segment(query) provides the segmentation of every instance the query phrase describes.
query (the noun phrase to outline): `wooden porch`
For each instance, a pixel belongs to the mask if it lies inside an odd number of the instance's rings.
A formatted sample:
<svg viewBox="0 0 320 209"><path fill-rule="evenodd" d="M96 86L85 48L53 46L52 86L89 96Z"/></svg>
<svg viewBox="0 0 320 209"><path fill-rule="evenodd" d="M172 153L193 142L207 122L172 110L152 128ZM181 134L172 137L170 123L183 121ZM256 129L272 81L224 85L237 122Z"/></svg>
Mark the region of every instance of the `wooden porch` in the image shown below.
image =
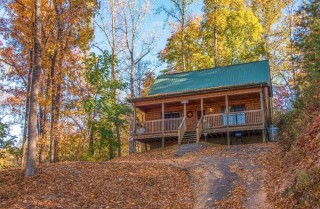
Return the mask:
<svg viewBox="0 0 320 209"><path fill-rule="evenodd" d="M263 110L252 110L250 111L246 111L227 114L228 113L215 114L203 115L198 122L196 129L196 132L198 137L197 142L199 142L200 137L205 133L209 134L212 133L219 133L236 131L257 130L261 130L264 128L263 117ZM159 138L164 137L178 137L178 142L179 144L184 134L187 130L186 125L186 117L179 117L181 118L165 119L153 120L141 122L136 122L134 134L133 138L138 140L145 141L145 139Z"/></svg>
<svg viewBox="0 0 320 209"><path fill-rule="evenodd" d="M134 121L137 121L137 108L140 112L140 117L137 122L132 123L132 138L143 143L161 142L163 148L168 141L174 141L178 144L185 141L186 134L193 135L191 132L194 132L194 141L198 143L205 136L226 136L227 140L227 144L230 144L230 135L232 136L237 132L249 133L255 134L258 130L262 135L264 143L266 139L266 129L269 117L267 109L269 108L269 102L267 98L266 90L259 88L254 91L240 93L236 92L224 92L228 95L204 95L200 98L175 98L179 101L170 101L153 104L144 104L134 108ZM246 110L240 111L231 110L231 106L244 106ZM176 118L166 118L168 113L174 113L175 116L181 116ZM161 119L153 119L157 117Z"/></svg>

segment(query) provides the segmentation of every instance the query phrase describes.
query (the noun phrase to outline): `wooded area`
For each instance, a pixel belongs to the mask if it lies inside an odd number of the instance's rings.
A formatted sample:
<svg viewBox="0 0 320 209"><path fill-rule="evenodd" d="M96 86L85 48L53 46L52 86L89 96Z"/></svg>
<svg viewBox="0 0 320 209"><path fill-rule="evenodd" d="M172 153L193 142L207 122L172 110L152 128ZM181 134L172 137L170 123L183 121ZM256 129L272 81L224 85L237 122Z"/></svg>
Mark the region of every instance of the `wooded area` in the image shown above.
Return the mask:
<svg viewBox="0 0 320 209"><path fill-rule="evenodd" d="M273 123L279 126L288 151L303 129L319 113L320 89L320 28L320 0L301 1L289 0L206 0L202 1L190 0L168 0L162 3L146 0L88 0L84 1L72 0L1 0L0 5L0 133L0 170L19 166L26 169L25 176L35 175L37 164L70 161L104 161L129 154L129 123L132 117L132 107L127 103L127 99L147 95L157 75L163 73L182 72L268 59L270 63L273 86ZM147 20L151 17L160 19L162 27L169 29L170 35L163 49L158 48L158 43L162 34L155 30L159 25L153 25ZM10 125L21 125L21 138L15 138Z"/></svg>

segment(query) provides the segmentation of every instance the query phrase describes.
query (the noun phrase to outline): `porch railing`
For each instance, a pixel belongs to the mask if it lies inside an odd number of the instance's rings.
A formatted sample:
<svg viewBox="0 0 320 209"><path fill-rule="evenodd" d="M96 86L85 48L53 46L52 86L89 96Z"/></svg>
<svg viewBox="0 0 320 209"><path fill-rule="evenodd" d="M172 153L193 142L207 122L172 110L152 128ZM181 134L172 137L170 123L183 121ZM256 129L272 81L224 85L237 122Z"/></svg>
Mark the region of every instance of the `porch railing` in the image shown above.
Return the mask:
<svg viewBox="0 0 320 209"><path fill-rule="evenodd" d="M224 113L216 114L205 115L203 121L203 129L210 129L221 128L229 126L239 126L258 125L262 125L263 123L263 110L252 110L250 111L234 112L227 114Z"/></svg>
<svg viewBox="0 0 320 209"><path fill-rule="evenodd" d="M183 118L169 118L171 119L166 119L162 120L162 119L157 120L153 120L141 122L136 123L135 134L141 135L144 134L158 133L162 133L162 123L164 127L164 132L178 131L179 126L183 120ZM163 124L162 122L163 120Z"/></svg>
<svg viewBox="0 0 320 209"><path fill-rule="evenodd" d="M202 115L198 121L196 128L196 138L198 144L200 140L200 139L203 129L203 122L204 116Z"/></svg>
<svg viewBox="0 0 320 209"><path fill-rule="evenodd" d="M184 117L180 125L179 124L178 133L178 144L181 144L181 141L185 133L187 128L186 123L186 118Z"/></svg>

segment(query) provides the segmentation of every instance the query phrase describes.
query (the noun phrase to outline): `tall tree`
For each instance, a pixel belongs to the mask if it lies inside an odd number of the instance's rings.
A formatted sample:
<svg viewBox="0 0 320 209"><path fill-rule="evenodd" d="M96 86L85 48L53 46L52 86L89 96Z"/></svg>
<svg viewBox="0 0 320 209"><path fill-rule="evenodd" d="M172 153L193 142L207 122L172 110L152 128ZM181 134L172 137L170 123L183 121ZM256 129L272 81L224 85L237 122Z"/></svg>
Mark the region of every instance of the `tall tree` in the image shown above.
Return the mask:
<svg viewBox="0 0 320 209"><path fill-rule="evenodd" d="M41 5L41 0L35 0L35 18L34 41L34 67L32 75L32 81L30 95L30 110L29 117L28 140L28 146L27 161L25 173L25 177L33 176L36 172L36 156L37 152L36 148L37 142L37 119L38 109L37 111L38 103L38 95L40 87L41 62L41 30L42 26Z"/></svg>
<svg viewBox="0 0 320 209"><path fill-rule="evenodd" d="M125 104L114 102L116 95L114 89L124 90L125 86L122 81L117 79L115 80L112 79L112 72L109 70L112 62L112 57L107 52L103 52L103 54L98 56L91 54L86 61L87 70L86 73L86 80L88 83L92 93L85 99L85 109L88 114L92 115L89 125L92 130L90 133L95 140L96 141L89 141L89 155L92 156L96 153L101 156L101 151L104 147L108 147L109 151L109 159L114 157L115 146L114 139L116 138L112 126L117 123L121 129L124 123L123 116L128 113L128 108ZM96 151L95 147L99 147Z"/></svg>
<svg viewBox="0 0 320 209"><path fill-rule="evenodd" d="M136 93L135 88L135 81L136 83L135 74L136 76L135 69L137 64L143 60L151 51L153 47L154 39L154 34L147 38L147 35L142 33L142 25L144 20L150 9L150 4L149 0L144 0L143 2L136 0L132 1L126 1L121 5L120 14L121 18L123 21L123 26L121 29L123 34L125 38L125 42L124 47L126 56L129 61L130 77L130 91L131 97L135 97ZM140 3L143 6L139 6ZM140 36L144 35L144 37Z"/></svg>
<svg viewBox="0 0 320 209"><path fill-rule="evenodd" d="M119 41L118 33L119 31L119 22L117 18L119 14L118 10L120 2L117 0L106 0L101 4L99 9L97 12L98 20L95 20L95 23L105 36L108 46L111 50L111 76L114 82L117 78L117 66L118 50L117 45ZM118 142L118 156L121 157L121 142L120 129L119 125L115 122L116 135ZM114 102L117 102L117 96L114 97ZM111 19L111 24L107 22L110 22L106 19ZM104 50L98 47L103 53ZM90 134L90 138L93 137L93 134ZM116 88L114 94L117 95Z"/></svg>
<svg viewBox="0 0 320 209"><path fill-rule="evenodd" d="M214 60L218 63L214 65L226 65L258 60L264 54L263 37L263 29L259 21L250 8L246 7L245 2L242 0L231 1L211 0L204 0L204 7L205 15L203 25L203 35L205 51L212 57L217 56Z"/></svg>
<svg viewBox="0 0 320 209"><path fill-rule="evenodd" d="M320 4L318 0L310 0L312 1L305 2L297 13L300 20L295 36L295 42L297 46L302 52L299 58L301 62L301 67L298 73L298 77L297 81L300 92L301 90L301 95L299 95L298 101L305 106L314 104L319 107L320 89L320 67L319 69L320 57Z"/></svg>
<svg viewBox="0 0 320 209"><path fill-rule="evenodd" d="M190 71L190 70L194 70L212 67L214 63L212 57L205 52L207 48L202 41L202 37L203 33L201 29L201 24L202 18L196 16L189 19L189 21L185 28L185 38L184 51L179 43L181 38L181 31L178 26L176 31L169 38L167 42L166 48L162 50L159 54L160 60L164 61L168 64L167 71L182 71L183 67L182 66L181 53L185 53L185 61L186 69Z"/></svg>
<svg viewBox="0 0 320 209"><path fill-rule="evenodd" d="M30 105L30 95L31 77L33 69L33 51L30 51L30 65L27 80L27 84L26 99L24 124L23 137L22 141L22 145L21 150L22 148L21 165L23 167L25 167L26 159L26 145L28 134L29 113Z"/></svg>
<svg viewBox="0 0 320 209"><path fill-rule="evenodd" d="M108 46L111 50L111 67L112 79L115 81L117 78L117 60L119 57L119 49L117 46L120 42L119 34L121 26L119 15L119 9L121 2L118 0L107 0L100 3L100 7L97 12L97 19L95 19L95 23L102 32L105 37ZM118 142L118 156L121 157L121 137L119 124L115 122L116 135ZM117 102L118 96L113 98L115 103ZM103 53L104 50L97 46ZM114 94L117 95L116 88ZM107 20L111 18L111 22Z"/></svg>
<svg viewBox="0 0 320 209"><path fill-rule="evenodd" d="M169 64L175 65L176 71L180 71L180 64L178 54L186 54L185 59L186 66L190 62L189 70L193 70L222 65L227 65L258 60L264 55L263 28L249 7L248 9L243 0L231 1L205 0L204 3L204 14L203 21L197 21L202 18L190 18L184 30L187 33L184 35L185 43L185 48L183 49L176 44L179 36L181 39L181 31L176 30L168 40L166 47L160 54L161 58Z"/></svg>
<svg viewBox="0 0 320 209"><path fill-rule="evenodd" d="M188 19L190 15L190 9L192 5L194 2L194 0L170 0L171 4L171 7L167 7L163 6L158 9L158 13L164 11L167 16L167 21L169 17L170 18L174 19L178 24L178 26L180 29L181 36L180 37L181 50L182 70L180 71L186 71L186 64L185 43L185 30Z"/></svg>

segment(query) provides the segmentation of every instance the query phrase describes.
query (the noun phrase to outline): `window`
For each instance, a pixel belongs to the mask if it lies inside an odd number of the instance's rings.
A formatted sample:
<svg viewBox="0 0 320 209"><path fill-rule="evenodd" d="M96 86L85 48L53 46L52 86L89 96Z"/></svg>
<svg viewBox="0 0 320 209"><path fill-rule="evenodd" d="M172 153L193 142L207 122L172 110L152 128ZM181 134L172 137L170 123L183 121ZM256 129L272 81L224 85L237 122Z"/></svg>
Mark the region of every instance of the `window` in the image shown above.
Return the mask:
<svg viewBox="0 0 320 209"><path fill-rule="evenodd" d="M174 112L170 113L164 113L164 117L165 119L174 118L180 118L180 113L178 112Z"/></svg>
<svg viewBox="0 0 320 209"><path fill-rule="evenodd" d="M238 112L245 111L245 105L233 105L228 107L230 108L229 111L230 112ZM224 105L221 109L221 113L225 113L225 107Z"/></svg>
<svg viewBox="0 0 320 209"><path fill-rule="evenodd" d="M235 106L231 106L231 108L230 112L238 112L245 111L245 105L233 105Z"/></svg>
<svg viewBox="0 0 320 209"><path fill-rule="evenodd" d="M230 108L228 120L229 125L241 125L245 124L245 113L240 113L244 111L245 111L245 105L233 105L228 107ZM227 125L227 120L226 115L223 115L223 124L226 125ZM224 113L225 113L225 106L224 106L221 108L221 112Z"/></svg>

